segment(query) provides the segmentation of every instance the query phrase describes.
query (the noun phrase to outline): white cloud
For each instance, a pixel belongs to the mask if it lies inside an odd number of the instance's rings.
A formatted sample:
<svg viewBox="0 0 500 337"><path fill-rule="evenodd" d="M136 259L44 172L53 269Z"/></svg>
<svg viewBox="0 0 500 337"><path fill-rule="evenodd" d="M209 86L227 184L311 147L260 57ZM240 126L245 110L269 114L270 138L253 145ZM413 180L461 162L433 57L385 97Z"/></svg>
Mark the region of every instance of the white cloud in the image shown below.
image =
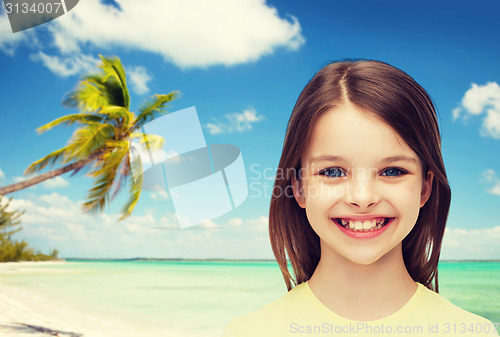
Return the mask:
<svg viewBox="0 0 500 337"><path fill-rule="evenodd" d="M169 160L176 162L181 162L180 154L173 150L169 151L166 151L162 149L150 150L145 150L143 146L140 145L138 139L133 139L132 144L133 149L134 149L132 154L133 158L140 158L142 163L145 170L151 166L152 162L157 163Z"/></svg>
<svg viewBox="0 0 500 337"><path fill-rule="evenodd" d="M208 130L212 135L224 133L241 132L253 129L252 128L252 124L261 121L264 117L263 115L259 115L254 108L249 108L244 110L240 113L225 114L222 119L216 120L212 123L208 123L205 125L208 129Z"/></svg>
<svg viewBox="0 0 500 337"><path fill-rule="evenodd" d="M160 201L169 199L169 194L165 191L155 191L157 192L152 192L150 193L150 197L155 200Z"/></svg>
<svg viewBox="0 0 500 337"><path fill-rule="evenodd" d="M59 194L55 192L51 194L41 195L41 196L37 198L47 204L54 206L68 206L73 207L73 202L67 197Z"/></svg>
<svg viewBox="0 0 500 337"><path fill-rule="evenodd" d="M62 187L66 187L69 186L69 182L67 180L60 176L58 176L51 179L47 180L42 183L42 186L48 189L58 188Z"/></svg>
<svg viewBox="0 0 500 337"><path fill-rule="evenodd" d="M228 221L228 225L236 227L241 227L243 223L243 219L239 218L233 218Z"/></svg>
<svg viewBox="0 0 500 337"><path fill-rule="evenodd" d="M31 60L35 62L40 62L55 74L61 77L66 77L70 76L96 72L100 60L90 55L78 53L63 54L62 56L48 55L41 51L30 55ZM148 85L152 78L148 73L145 67L137 66L126 70L128 81L131 86L132 91L140 95L147 93L150 90Z"/></svg>
<svg viewBox="0 0 500 337"><path fill-rule="evenodd" d="M64 77L95 71L99 60L89 55L79 54L60 56L50 56L40 51L36 54L32 54L30 57L34 62L41 62L54 73L59 76Z"/></svg>
<svg viewBox="0 0 500 337"><path fill-rule="evenodd" d="M12 178L15 183L24 181L28 179L28 177L21 176L17 176ZM36 176L36 174L32 176L29 178Z"/></svg>
<svg viewBox="0 0 500 337"><path fill-rule="evenodd" d="M482 172L481 176L483 180L487 182L491 182L497 179L496 177L496 173L493 169L489 169Z"/></svg>
<svg viewBox="0 0 500 337"><path fill-rule="evenodd" d="M453 119L454 121L460 118L467 120L472 116L479 116L484 114L482 126L480 131L482 136L491 137L495 139L500 139L500 86L495 82L489 82L484 85L471 84L471 88L466 92L459 106L453 110Z"/></svg>
<svg viewBox="0 0 500 337"><path fill-rule="evenodd" d="M78 204L73 202L66 197L57 193L53 193L35 198L23 199L13 198L9 206L10 208L20 210L25 210L25 214L21 218L23 224L29 225L23 227L31 229L31 225L38 225L42 228L53 226L56 227L66 222L71 222L80 218L81 210ZM43 236L43 230L40 229L40 235Z"/></svg>
<svg viewBox="0 0 500 337"><path fill-rule="evenodd" d="M49 247L57 247L62 253L67 252L72 255L71 251L81 249L86 256L105 256L113 251L111 245L118 242L118 246L123 246L122 256L127 256L127 247L143 245L147 248L147 244L158 238L158 230L151 229L156 223L152 214L140 215L133 215L122 222L118 222L119 215L101 213L94 216L82 212L81 202L75 202L63 195L55 192L38 196L30 196L25 199L13 198L9 206L9 210L16 210L25 211L21 218L23 229L18 236L28 238L28 242L43 242ZM171 213L168 217L172 217Z"/></svg>
<svg viewBox="0 0 500 337"><path fill-rule="evenodd" d="M29 176L18 176L12 177L13 184L14 183L18 183L35 177L39 175L36 173ZM37 189L38 187L38 185L33 185L29 187L31 188L29 189Z"/></svg>
<svg viewBox="0 0 500 337"><path fill-rule="evenodd" d="M488 193L500 196L500 182L498 179L496 183L493 187L492 187L487 190L488 192Z"/></svg>
<svg viewBox="0 0 500 337"><path fill-rule="evenodd" d="M460 119L461 111L462 113L462 108L458 107L456 107L456 108L452 110L453 120L454 121L456 121L459 117Z"/></svg>
<svg viewBox="0 0 500 337"><path fill-rule="evenodd" d="M500 226L495 226L495 227L479 229L458 229L446 228L443 240L441 259L500 259L500 245L497 244L500 240Z"/></svg>
<svg viewBox="0 0 500 337"><path fill-rule="evenodd" d="M80 53L80 48L77 40L73 39L71 35L63 29L57 28L57 26L49 25L49 32L51 32L54 39L53 43L57 48L63 55L76 54Z"/></svg>
<svg viewBox="0 0 500 337"><path fill-rule="evenodd" d="M496 172L492 169L487 169L489 170L484 171L481 176L481 181L482 181L492 186L491 187L487 188L487 192L494 195L499 195L500 197L500 180L497 176Z"/></svg>
<svg viewBox="0 0 500 337"><path fill-rule="evenodd" d="M5 178L5 174L0 168L0 182L4 180Z"/></svg>
<svg viewBox="0 0 500 337"><path fill-rule="evenodd" d="M254 232L261 233L265 233L267 237L268 230L268 226L269 222L268 217L265 216L261 216L255 219L250 219L246 221L246 225L247 225L249 230Z"/></svg>
<svg viewBox="0 0 500 337"><path fill-rule="evenodd" d="M210 230L214 229L218 229L220 228L214 221L210 220L204 222L198 226L201 229L206 229Z"/></svg>
<svg viewBox="0 0 500 337"><path fill-rule="evenodd" d="M180 246L185 246L183 247L189 246L194 247L198 246L202 246L212 239L212 232L208 230L202 231L185 230L183 236L177 238L177 244Z"/></svg>
<svg viewBox="0 0 500 337"><path fill-rule="evenodd" d="M298 19L288 13L284 19L276 9L266 4L266 0L242 0L236 1L214 0L151 0L147 2L132 0L116 0L117 6L104 4L102 0L87 0L80 2L72 11L48 24L48 30L53 39L53 45L62 55L77 54L83 46L106 51L115 47L144 51L160 55L166 60L182 68L205 67L216 65L224 65L228 66L256 61L263 56L271 54L278 48L296 50L305 42ZM7 48L7 42L0 40L0 47Z"/></svg>
<svg viewBox="0 0 500 337"><path fill-rule="evenodd" d="M148 84L152 78L147 72L146 68L139 66L127 70L127 75L130 82L132 86L132 90L136 93L140 95L147 93L149 90Z"/></svg>
<svg viewBox="0 0 500 337"><path fill-rule="evenodd" d="M180 230L174 213L167 212L158 213L154 210L150 210L143 215L136 215L139 211L123 221L118 222L118 214L99 213L94 216L81 212L81 202L75 202L63 195L55 192L39 196L30 195L22 199L12 199L8 210L25 210L21 218L23 230L17 234L19 239L24 238L38 249L46 251L57 247L63 257L133 257L144 256L149 257L218 258L273 258L266 227L267 218L263 216L255 219L245 220L237 218L230 219L226 224L215 221L208 221L201 226Z"/></svg>
<svg viewBox="0 0 500 337"><path fill-rule="evenodd" d="M27 41L31 39L31 43L36 43L33 33L28 31L13 33L6 13L0 11L0 50L10 56L14 56L17 46L23 42Z"/></svg>
<svg viewBox="0 0 500 337"><path fill-rule="evenodd" d="M491 106L496 108L496 109L500 108L500 89L499 85L495 82L489 82L483 86L472 83L471 88L467 91L462 100L462 103L465 109L466 109L472 114L481 114L486 107Z"/></svg>

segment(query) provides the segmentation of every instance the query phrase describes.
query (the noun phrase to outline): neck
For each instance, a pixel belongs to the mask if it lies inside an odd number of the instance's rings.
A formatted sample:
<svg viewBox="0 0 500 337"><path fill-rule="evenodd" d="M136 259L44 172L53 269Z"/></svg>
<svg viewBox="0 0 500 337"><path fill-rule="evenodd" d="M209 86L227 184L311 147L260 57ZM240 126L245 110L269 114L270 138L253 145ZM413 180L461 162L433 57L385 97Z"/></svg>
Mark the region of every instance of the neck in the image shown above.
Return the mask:
<svg viewBox="0 0 500 337"><path fill-rule="evenodd" d="M319 263L309 282L309 286L318 299L331 310L341 316L352 320L365 321L379 319L391 315L403 306L411 298L417 287L408 272L404 264L401 243L374 263L366 265L356 263L330 251L326 253L322 244L322 255Z"/></svg>

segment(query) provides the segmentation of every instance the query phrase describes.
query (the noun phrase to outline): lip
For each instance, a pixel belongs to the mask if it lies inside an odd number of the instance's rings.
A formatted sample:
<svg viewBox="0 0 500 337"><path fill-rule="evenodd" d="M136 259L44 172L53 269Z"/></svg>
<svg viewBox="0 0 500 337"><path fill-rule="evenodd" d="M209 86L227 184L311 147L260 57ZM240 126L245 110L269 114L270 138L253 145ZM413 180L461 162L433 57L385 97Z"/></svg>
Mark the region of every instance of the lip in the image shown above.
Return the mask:
<svg viewBox="0 0 500 337"><path fill-rule="evenodd" d="M376 237L382 234L390 226L391 226L395 219L394 217L389 217L380 215L370 214L371 215L354 216L356 215L344 216L340 216L330 219L337 227L341 232L350 237L358 239L368 239ZM354 232L347 229L340 225L333 219L339 218L357 220L367 220L372 219L379 217L392 218L386 225L379 229L373 231L363 232Z"/></svg>
<svg viewBox="0 0 500 337"><path fill-rule="evenodd" d="M379 214L366 214L362 215L354 214L356 215L335 216L334 218L350 219L355 221L359 220L360 221L370 220L376 218L393 218L390 216Z"/></svg>

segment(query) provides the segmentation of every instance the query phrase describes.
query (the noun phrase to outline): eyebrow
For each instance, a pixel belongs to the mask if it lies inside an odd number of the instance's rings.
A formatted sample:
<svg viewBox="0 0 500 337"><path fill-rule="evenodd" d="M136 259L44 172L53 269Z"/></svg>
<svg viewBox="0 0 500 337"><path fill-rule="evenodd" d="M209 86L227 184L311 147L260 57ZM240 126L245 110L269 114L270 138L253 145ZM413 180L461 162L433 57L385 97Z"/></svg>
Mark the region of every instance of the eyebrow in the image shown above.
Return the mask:
<svg viewBox="0 0 500 337"><path fill-rule="evenodd" d="M417 158L405 155L394 155L396 156L392 156L384 158L379 162L384 163L389 163L402 161L411 163L416 164L418 163ZM334 161L347 162L347 161L344 157L333 155L320 155L313 158L308 162L312 164L321 161Z"/></svg>
<svg viewBox="0 0 500 337"><path fill-rule="evenodd" d="M393 156L385 158L380 162L387 163L401 161L410 162L414 164L416 164L418 163L417 158L409 156L403 155L395 155L397 156Z"/></svg>
<svg viewBox="0 0 500 337"><path fill-rule="evenodd" d="M321 155L313 158L308 162L311 163L311 164L322 161L346 161L345 158L341 157L342 156L328 155Z"/></svg>

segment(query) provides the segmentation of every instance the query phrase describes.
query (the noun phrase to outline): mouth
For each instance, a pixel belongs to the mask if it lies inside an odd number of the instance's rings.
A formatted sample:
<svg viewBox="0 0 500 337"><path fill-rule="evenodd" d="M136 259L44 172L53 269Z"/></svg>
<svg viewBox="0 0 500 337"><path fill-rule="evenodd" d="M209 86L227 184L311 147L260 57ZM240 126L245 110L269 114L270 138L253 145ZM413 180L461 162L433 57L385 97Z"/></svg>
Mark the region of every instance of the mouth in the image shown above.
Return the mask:
<svg viewBox="0 0 500 337"><path fill-rule="evenodd" d="M341 227L349 231L354 233L359 232L357 233L370 232L375 232L380 230L386 226L396 218L392 217L378 217L373 219L363 220L355 220L347 218L332 218L332 221Z"/></svg>

